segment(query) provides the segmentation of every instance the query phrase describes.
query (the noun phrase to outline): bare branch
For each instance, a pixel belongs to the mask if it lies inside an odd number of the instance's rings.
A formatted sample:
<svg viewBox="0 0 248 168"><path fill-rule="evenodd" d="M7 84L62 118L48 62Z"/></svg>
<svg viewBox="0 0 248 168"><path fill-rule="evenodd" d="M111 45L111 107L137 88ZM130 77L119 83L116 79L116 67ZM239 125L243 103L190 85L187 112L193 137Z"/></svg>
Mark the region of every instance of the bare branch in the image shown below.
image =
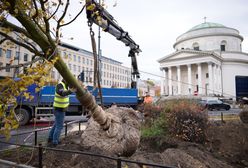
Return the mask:
<svg viewBox="0 0 248 168"><path fill-rule="evenodd" d="M69 5L69 0L67 0L67 3L66 3L64 11L62 15L59 19L57 23L56 34L56 42L58 40L59 36L59 30L61 26L60 24L61 22L64 18L67 12Z"/></svg>
<svg viewBox="0 0 248 168"><path fill-rule="evenodd" d="M0 46L4 41L8 40L5 38L1 40L0 41Z"/></svg>
<svg viewBox="0 0 248 168"><path fill-rule="evenodd" d="M3 21L0 21L1 26L5 28L9 28L14 31L20 33L24 34L26 37L31 38L31 37L26 30L11 23L6 20L1 20Z"/></svg>
<svg viewBox="0 0 248 168"><path fill-rule="evenodd" d="M48 21L46 17L45 19L44 15L43 18L46 28L46 34L48 34L50 29L50 26ZM46 12L45 6L45 2L43 1L41 1L40 4L41 4L41 8L43 12Z"/></svg>
<svg viewBox="0 0 248 168"><path fill-rule="evenodd" d="M59 3L55 11L54 12L48 19L49 20L56 14L62 2L60 1L62 0L59 0Z"/></svg>
<svg viewBox="0 0 248 168"><path fill-rule="evenodd" d="M40 55L40 52L38 50L34 49L28 45L17 40L16 40L12 37L8 35L7 34L0 31L0 35L4 36L6 39L7 40L9 40L16 44L21 46L27 49L31 52L37 55Z"/></svg>
<svg viewBox="0 0 248 168"><path fill-rule="evenodd" d="M37 0L33 0L33 2L36 12L34 16L32 16L32 17L35 22L35 19L38 15L38 7L36 1Z"/></svg>
<svg viewBox="0 0 248 168"><path fill-rule="evenodd" d="M50 35L50 27L49 18L47 19L44 15L43 18L45 25L46 28L45 33L49 41L49 42L53 42L53 40L51 36ZM41 0L40 3L42 11L45 13L47 12L45 7L45 3L47 3L47 1L45 1Z"/></svg>
<svg viewBox="0 0 248 168"><path fill-rule="evenodd" d="M83 11L85 7L85 5L84 5L80 12L70 21L67 23L61 25L60 27L62 27L70 24L77 19L77 18Z"/></svg>
<svg viewBox="0 0 248 168"><path fill-rule="evenodd" d="M38 61L42 60L44 59L40 57L38 58L32 60L32 61L24 63L17 65L11 65L3 67L0 66L0 71L6 69L15 68L24 67L28 65L30 65Z"/></svg>

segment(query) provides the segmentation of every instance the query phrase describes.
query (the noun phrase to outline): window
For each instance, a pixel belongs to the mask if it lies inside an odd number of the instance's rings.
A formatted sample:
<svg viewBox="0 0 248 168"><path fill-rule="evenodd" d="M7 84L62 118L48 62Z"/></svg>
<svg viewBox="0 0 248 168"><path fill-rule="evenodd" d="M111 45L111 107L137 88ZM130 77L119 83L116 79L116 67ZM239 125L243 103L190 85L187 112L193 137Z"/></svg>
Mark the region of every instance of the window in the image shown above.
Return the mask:
<svg viewBox="0 0 248 168"><path fill-rule="evenodd" d="M222 41L221 42L220 49L221 51L225 51L226 49L227 42L224 40Z"/></svg>
<svg viewBox="0 0 248 168"><path fill-rule="evenodd" d="M6 58L11 58L11 55L12 51L8 49L7 48L6 54Z"/></svg>
<svg viewBox="0 0 248 168"><path fill-rule="evenodd" d="M206 74L206 78L209 78L209 74L207 72Z"/></svg>
<svg viewBox="0 0 248 168"><path fill-rule="evenodd" d="M6 64L6 72L10 72L10 67L9 69L10 64Z"/></svg>
<svg viewBox="0 0 248 168"><path fill-rule="evenodd" d="M70 70L71 70L71 64L68 65Z"/></svg>
<svg viewBox="0 0 248 168"><path fill-rule="evenodd" d="M26 53L24 53L24 61L28 61L28 54Z"/></svg>
<svg viewBox="0 0 248 168"><path fill-rule="evenodd" d="M196 74L196 79L198 79L198 74Z"/></svg>
<svg viewBox="0 0 248 168"><path fill-rule="evenodd" d="M0 58L2 55L2 48L0 48Z"/></svg>
<svg viewBox="0 0 248 168"><path fill-rule="evenodd" d="M76 72L76 65L73 65L73 71Z"/></svg>
<svg viewBox="0 0 248 168"><path fill-rule="evenodd" d="M194 44L193 42L193 49L199 51L199 44L195 42Z"/></svg>
<svg viewBox="0 0 248 168"><path fill-rule="evenodd" d="M76 61L76 55L72 56L74 57L74 61Z"/></svg>
<svg viewBox="0 0 248 168"><path fill-rule="evenodd" d="M225 45L221 45L221 51L225 51Z"/></svg>
<svg viewBox="0 0 248 168"><path fill-rule="evenodd" d="M16 51L16 54L15 59L18 60L19 60L20 56L20 52Z"/></svg>
<svg viewBox="0 0 248 168"><path fill-rule="evenodd" d="M81 57L79 55L78 57L78 61L80 64L81 60Z"/></svg>

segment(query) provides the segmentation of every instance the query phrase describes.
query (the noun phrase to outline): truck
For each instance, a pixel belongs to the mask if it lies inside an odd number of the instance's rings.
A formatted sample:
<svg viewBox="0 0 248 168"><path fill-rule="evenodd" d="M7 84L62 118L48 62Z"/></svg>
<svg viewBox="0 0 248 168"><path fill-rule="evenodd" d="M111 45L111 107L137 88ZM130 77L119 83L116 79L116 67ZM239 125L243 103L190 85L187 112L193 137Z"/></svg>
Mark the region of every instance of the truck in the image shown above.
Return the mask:
<svg viewBox="0 0 248 168"><path fill-rule="evenodd" d="M32 99L26 99L23 94L17 97L17 107L15 108L15 112L20 125L24 125L28 123L31 119L38 119L42 117L49 117L53 115L53 106L55 90L56 87L53 85L49 85L42 87L40 91L36 91L37 86L34 83L27 88L27 92L34 98ZM119 106L123 106L136 108L138 104L139 100L138 95L138 90L134 88L102 88L102 100L101 102L98 89L91 86L87 86L87 90L94 96L98 104L104 107L110 107L113 103ZM67 116L71 116L74 115L79 116L87 114L88 111L81 104L77 99L74 93L69 96L69 100L70 104L66 113Z"/></svg>

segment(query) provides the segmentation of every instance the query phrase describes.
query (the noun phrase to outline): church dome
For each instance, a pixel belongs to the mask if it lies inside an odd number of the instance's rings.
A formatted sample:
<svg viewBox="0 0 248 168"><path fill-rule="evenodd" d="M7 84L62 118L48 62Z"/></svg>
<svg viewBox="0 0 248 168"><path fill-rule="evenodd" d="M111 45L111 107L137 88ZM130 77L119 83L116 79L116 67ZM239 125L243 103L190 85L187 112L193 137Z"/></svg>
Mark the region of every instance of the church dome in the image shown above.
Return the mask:
<svg viewBox="0 0 248 168"><path fill-rule="evenodd" d="M193 49L196 45L200 47L199 49L202 50L218 50L221 43L229 44L233 44L235 43L236 44L231 46L235 48L228 48L230 52L231 51L240 51L240 45L243 40L243 36L239 35L239 31L233 28L224 26L224 25L218 23L208 22L204 22L193 27L183 34L178 37L177 36L176 42L173 46L176 50L185 49Z"/></svg>
<svg viewBox="0 0 248 168"><path fill-rule="evenodd" d="M201 29L212 28L223 28L227 27L223 25L222 24L209 22L208 22L204 22L204 23L197 25L191 28L188 32L189 32Z"/></svg>

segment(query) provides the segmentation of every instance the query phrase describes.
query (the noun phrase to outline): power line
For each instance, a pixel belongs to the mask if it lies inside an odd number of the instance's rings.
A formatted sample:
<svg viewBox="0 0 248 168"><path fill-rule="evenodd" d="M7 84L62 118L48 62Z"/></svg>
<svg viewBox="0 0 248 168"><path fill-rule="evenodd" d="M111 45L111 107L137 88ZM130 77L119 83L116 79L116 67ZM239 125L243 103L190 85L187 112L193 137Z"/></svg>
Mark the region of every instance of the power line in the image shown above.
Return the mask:
<svg viewBox="0 0 248 168"><path fill-rule="evenodd" d="M198 85L187 83L189 82L185 82L174 79L160 75L159 75L152 73L141 70L139 71L142 73L147 74L153 76L158 77L169 80L179 83L190 86L196 87ZM234 97L232 98L236 98L238 97L231 94L222 92L223 91L212 90L214 89L209 89L204 87L198 86L200 88L208 91L212 91L216 93L220 93L218 94L222 95L220 94L224 95Z"/></svg>

